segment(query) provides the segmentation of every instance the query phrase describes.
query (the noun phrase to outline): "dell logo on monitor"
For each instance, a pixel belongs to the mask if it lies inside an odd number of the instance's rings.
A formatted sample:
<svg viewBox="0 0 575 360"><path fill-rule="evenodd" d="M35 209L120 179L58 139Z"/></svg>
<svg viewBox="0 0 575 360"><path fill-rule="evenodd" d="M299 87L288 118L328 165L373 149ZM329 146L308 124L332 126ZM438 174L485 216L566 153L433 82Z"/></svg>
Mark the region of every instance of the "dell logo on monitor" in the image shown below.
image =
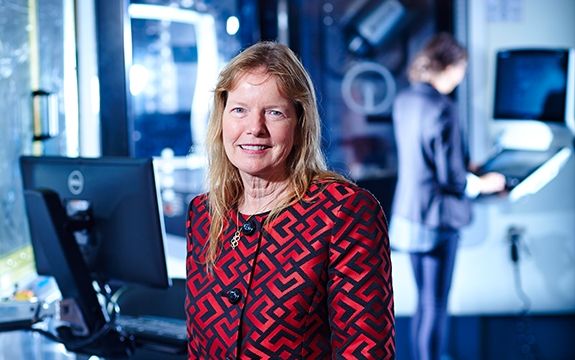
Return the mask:
<svg viewBox="0 0 575 360"><path fill-rule="evenodd" d="M68 188L71 193L75 195L76 195L80 194L83 190L84 186L84 178L82 174L79 170L74 170L69 174L68 179Z"/></svg>

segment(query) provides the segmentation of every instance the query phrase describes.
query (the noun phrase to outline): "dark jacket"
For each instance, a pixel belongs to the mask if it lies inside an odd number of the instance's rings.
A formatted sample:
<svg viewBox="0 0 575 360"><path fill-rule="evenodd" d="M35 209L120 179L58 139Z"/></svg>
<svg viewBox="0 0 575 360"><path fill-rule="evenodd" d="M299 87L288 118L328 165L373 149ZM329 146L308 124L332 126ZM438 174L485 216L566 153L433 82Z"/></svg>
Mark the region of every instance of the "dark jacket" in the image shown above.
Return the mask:
<svg viewBox="0 0 575 360"><path fill-rule="evenodd" d="M418 83L411 86L396 97L393 110L393 122L398 154L398 180L393 203L393 216L399 215L403 218L433 229L445 228L458 229L468 224L471 219L470 201L465 195L467 167L459 122L454 104L449 97L442 94L426 83Z"/></svg>
<svg viewBox="0 0 575 360"><path fill-rule="evenodd" d="M253 221L256 231L242 235L235 250L230 245L230 240L237 228L235 211L228 217L233 220L224 229L222 248L212 277L207 274L203 262L210 220L205 195L194 198L190 205L187 225L188 239L186 308L189 338L189 359L391 359L395 357L393 303L390 254L385 219L379 204L371 194L351 184L332 183L321 186L313 184L306 195L307 201L300 201L284 210L262 230L261 224L266 214L253 216L249 221Z"/></svg>

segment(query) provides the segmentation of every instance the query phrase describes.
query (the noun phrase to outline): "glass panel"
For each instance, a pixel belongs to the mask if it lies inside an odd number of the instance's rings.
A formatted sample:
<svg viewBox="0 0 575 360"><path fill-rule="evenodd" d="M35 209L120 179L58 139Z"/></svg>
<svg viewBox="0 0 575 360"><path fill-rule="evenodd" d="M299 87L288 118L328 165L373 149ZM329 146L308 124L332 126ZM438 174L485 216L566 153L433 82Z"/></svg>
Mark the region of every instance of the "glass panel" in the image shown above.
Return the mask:
<svg viewBox="0 0 575 360"><path fill-rule="evenodd" d="M35 277L27 220L25 212L18 158L23 154L50 155L67 154L69 149L67 139L77 139L77 133L70 129L71 123L66 123L66 119L78 120L68 110L68 102L75 100L76 89L74 85L64 97L65 83L65 69L75 71L74 64L65 65L64 33L66 24L73 23L73 13L67 10L73 9L73 0L52 0L40 1L14 0L0 4L0 83L0 133L2 137L0 144L0 235L0 296L10 295L16 284L28 281ZM66 29L71 32L73 37L73 25ZM67 49L75 49L68 43ZM73 75L71 83L75 84Z"/></svg>
<svg viewBox="0 0 575 360"><path fill-rule="evenodd" d="M136 156L159 156L164 149L171 149L175 155L182 156L188 153L192 144L191 115L191 107L197 75L197 51L195 25L162 20L144 19L131 19L132 29L133 58L130 74L130 91L133 97L134 127L134 135Z"/></svg>
<svg viewBox="0 0 575 360"><path fill-rule="evenodd" d="M132 139L136 156L161 156L162 150L169 149L171 156L181 157L190 154L203 156L203 144L212 93L219 71L228 59L239 51L239 40L236 34L240 25L238 18L232 15L236 5L235 0L222 0L209 5L186 1L150 0L133 0L129 6L131 42L125 50L131 97L128 112L134 131ZM237 27L229 26L230 19L235 19Z"/></svg>
<svg viewBox="0 0 575 360"><path fill-rule="evenodd" d="M32 136L30 102L30 55L28 27L28 0L18 0L2 7L0 19L0 131L2 138L0 146L0 213L0 294L4 295L10 288L15 275L31 264L31 254L28 247L29 243L27 226L23 206L20 175L18 168L18 159L21 153L30 149Z"/></svg>
<svg viewBox="0 0 575 360"><path fill-rule="evenodd" d="M174 6L130 4L129 11L131 21L132 51L129 79L134 130L133 136L135 155L139 157L155 157L160 183L167 232L183 236L182 224L187 204L192 196L204 191L204 171L205 159L203 146L212 92L220 68L223 62L218 51L218 38L216 32L216 18L210 13Z"/></svg>

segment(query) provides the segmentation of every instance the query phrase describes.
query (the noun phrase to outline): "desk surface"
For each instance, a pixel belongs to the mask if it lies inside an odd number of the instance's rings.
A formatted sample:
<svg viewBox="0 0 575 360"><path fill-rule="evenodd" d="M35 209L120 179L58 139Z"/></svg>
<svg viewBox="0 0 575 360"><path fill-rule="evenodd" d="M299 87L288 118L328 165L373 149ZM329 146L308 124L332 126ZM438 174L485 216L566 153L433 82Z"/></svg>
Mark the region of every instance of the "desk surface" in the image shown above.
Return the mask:
<svg viewBox="0 0 575 360"><path fill-rule="evenodd" d="M82 359L88 359L88 357L82 355L78 355L67 351L63 345L52 341L40 334L29 331L13 331L9 332L4 332L0 333L0 359L4 360L59 360Z"/></svg>
<svg viewBox="0 0 575 360"><path fill-rule="evenodd" d="M0 360L104 360L103 358L93 357L81 354L77 354L67 351L63 344L57 343L36 332L19 330L20 331L0 332ZM157 352L142 348L137 348L134 354L128 358L131 360L182 360L186 359L186 355L176 355Z"/></svg>
<svg viewBox="0 0 575 360"><path fill-rule="evenodd" d="M88 359L91 357L85 355L77 354L67 351L63 344L55 342L36 332L19 330L19 331L0 332L0 360L71 360ZM168 270L170 277L184 279L185 277L185 269L186 245L185 238L169 234L167 234L165 241ZM152 360L163 359L185 359L185 356L179 356L149 351L145 349L137 349L136 353L129 359L148 359Z"/></svg>

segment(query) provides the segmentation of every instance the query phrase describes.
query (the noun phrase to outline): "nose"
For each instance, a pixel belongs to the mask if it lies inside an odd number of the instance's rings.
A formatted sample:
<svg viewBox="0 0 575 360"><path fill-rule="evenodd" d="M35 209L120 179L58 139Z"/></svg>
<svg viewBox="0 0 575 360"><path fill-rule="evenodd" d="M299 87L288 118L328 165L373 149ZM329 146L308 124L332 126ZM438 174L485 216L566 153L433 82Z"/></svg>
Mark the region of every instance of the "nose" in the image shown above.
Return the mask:
<svg viewBox="0 0 575 360"><path fill-rule="evenodd" d="M253 115L249 117L247 129L248 129L248 133L254 136L262 136L267 134L266 120L264 112L256 112L258 113L253 113Z"/></svg>

